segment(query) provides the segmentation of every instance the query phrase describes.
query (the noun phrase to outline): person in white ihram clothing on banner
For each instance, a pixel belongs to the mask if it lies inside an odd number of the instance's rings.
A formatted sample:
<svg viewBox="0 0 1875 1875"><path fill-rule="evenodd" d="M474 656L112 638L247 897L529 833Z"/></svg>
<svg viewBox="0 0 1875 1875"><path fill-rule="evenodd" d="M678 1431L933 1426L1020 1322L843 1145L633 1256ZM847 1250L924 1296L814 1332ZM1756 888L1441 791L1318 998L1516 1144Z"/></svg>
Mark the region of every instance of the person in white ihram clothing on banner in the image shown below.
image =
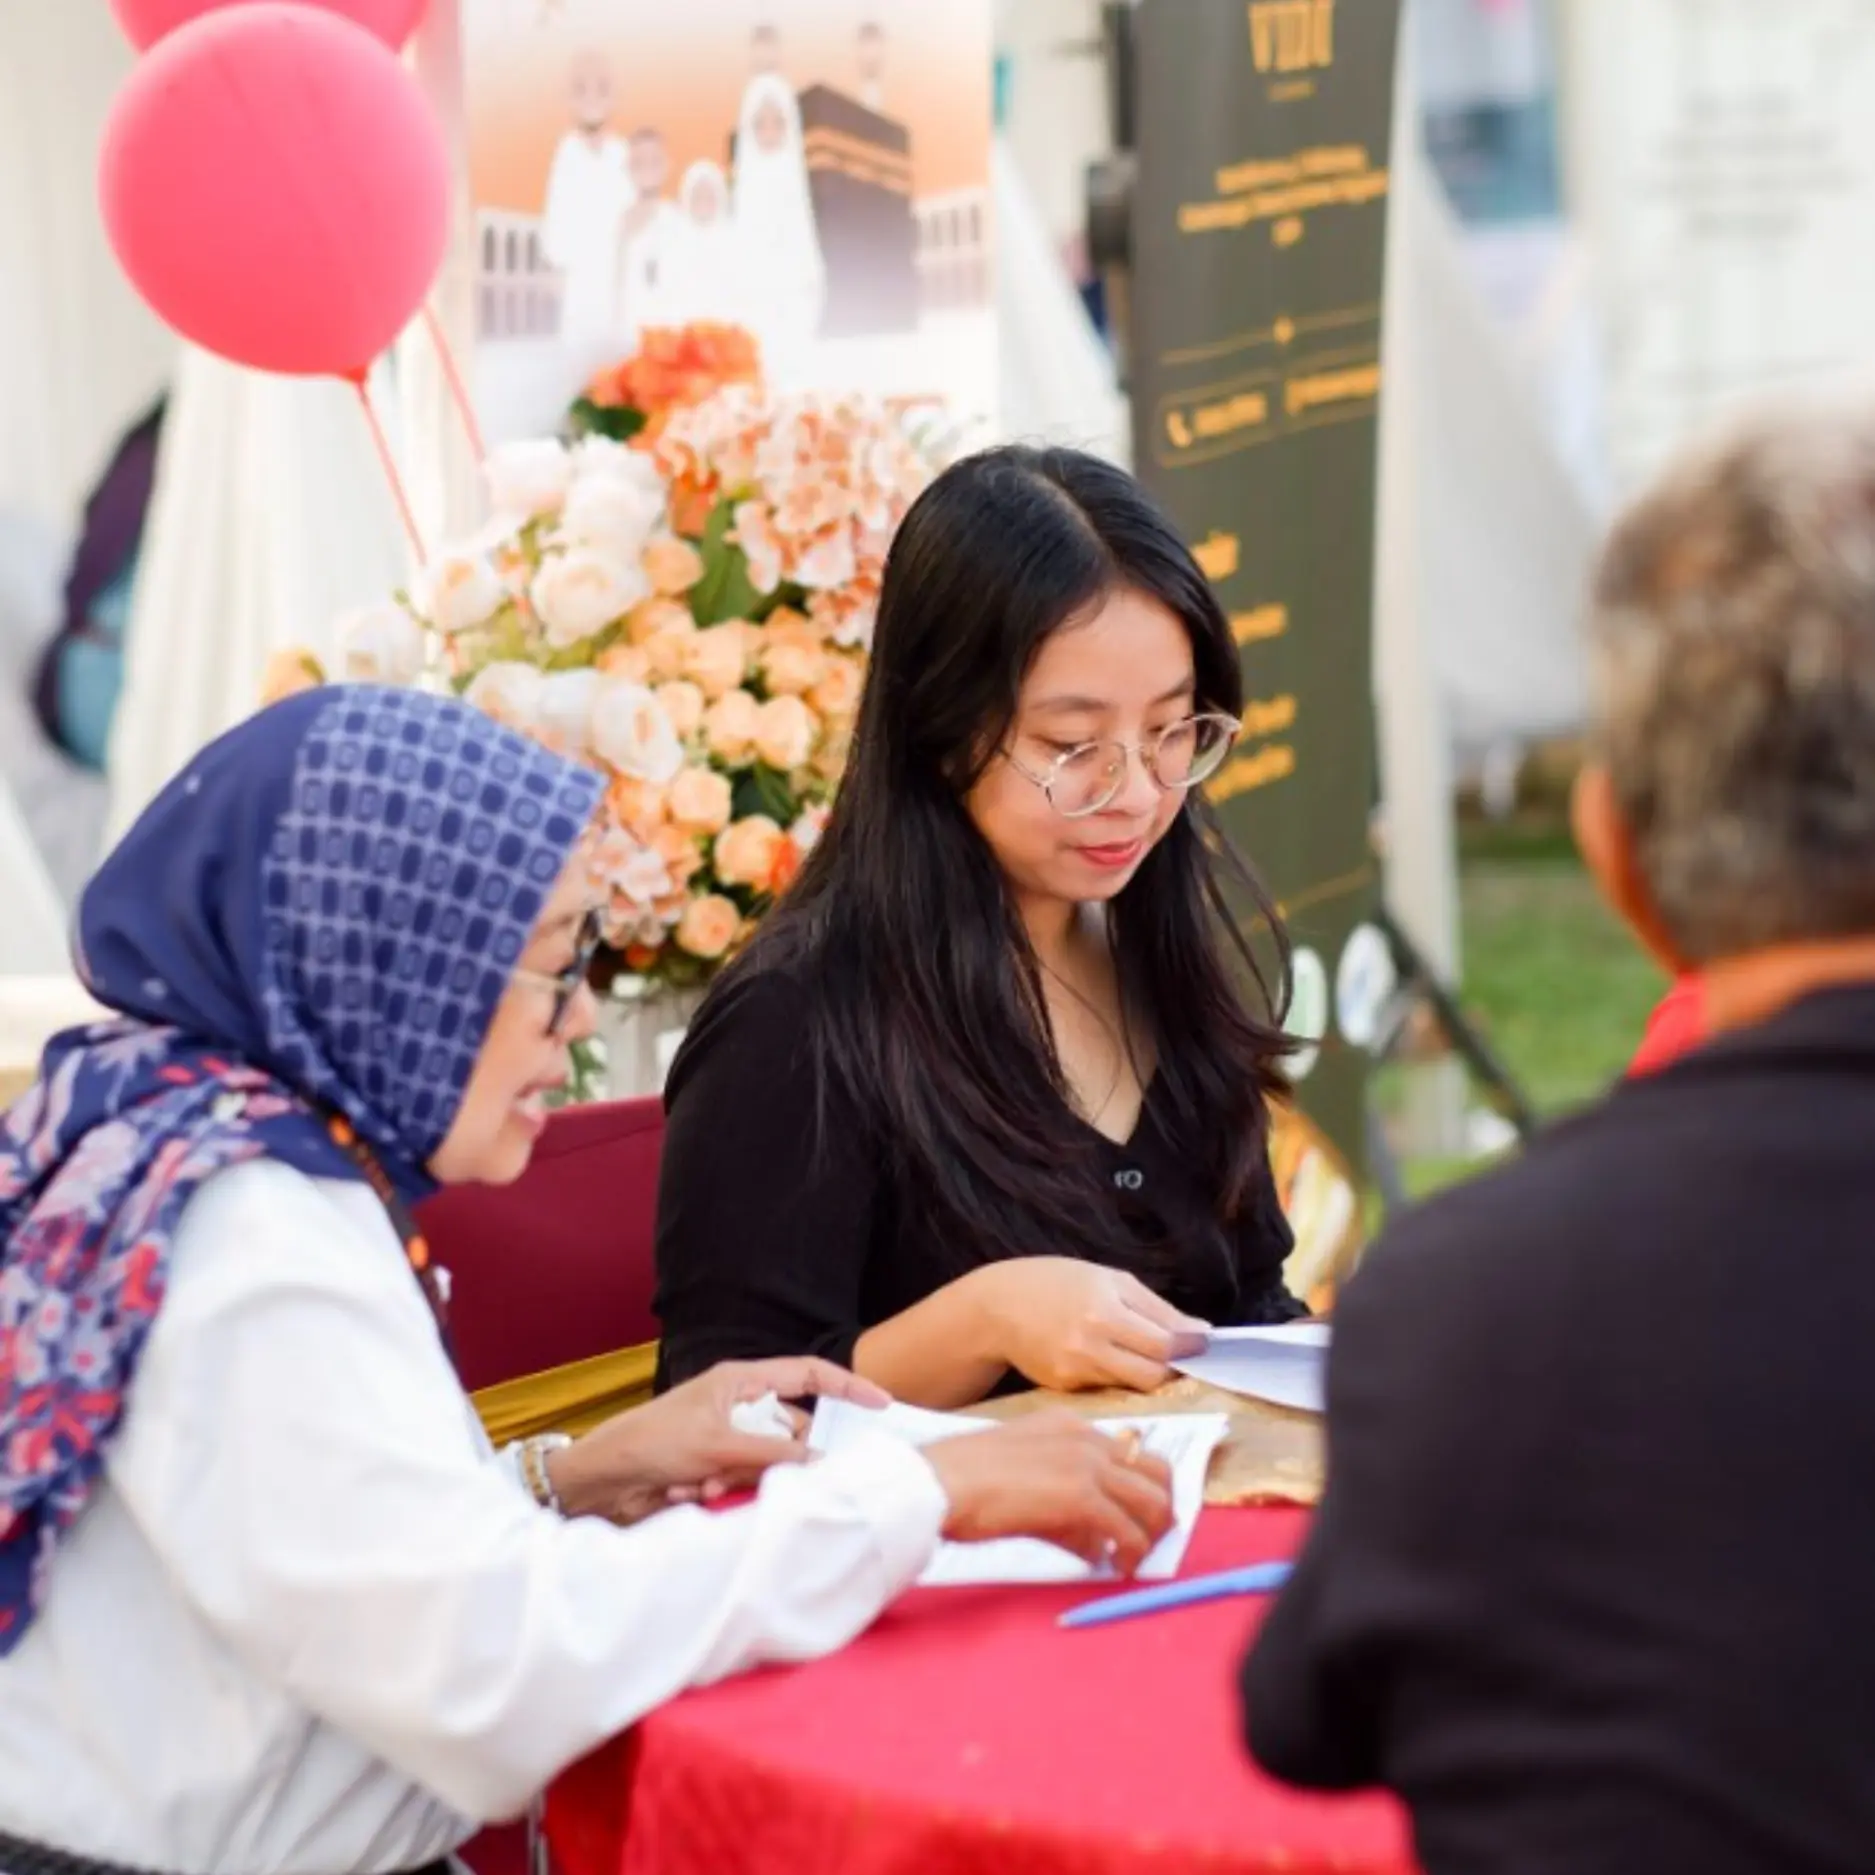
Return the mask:
<svg viewBox="0 0 1875 1875"><path fill-rule="evenodd" d="M618 263L615 351L629 356L647 329L680 323L685 316L674 288L683 233L681 210L663 195L669 171L669 155L662 133L652 127L633 132L629 152L630 205L623 211L616 240Z"/></svg>
<svg viewBox="0 0 1875 1875"><path fill-rule="evenodd" d="M680 219L670 246L670 294L676 323L705 322L745 324L752 315L752 305L758 285L743 255L731 215L729 185L720 165L700 160L686 170L679 193Z"/></svg>
<svg viewBox="0 0 1875 1875"><path fill-rule="evenodd" d="M561 140L550 171L543 217L543 247L548 262L564 277L559 345L583 377L608 362L617 350L616 305L620 219L630 199L626 142L608 127L614 101L611 70L602 53L588 49L575 59L570 84L573 125Z"/></svg>
<svg viewBox="0 0 1875 1875"><path fill-rule="evenodd" d="M766 373L784 391L794 385L807 367L825 304L826 274L811 192L798 99L786 79L775 73L757 73L745 91L738 122L732 199L734 231L748 269L748 321L761 345Z"/></svg>

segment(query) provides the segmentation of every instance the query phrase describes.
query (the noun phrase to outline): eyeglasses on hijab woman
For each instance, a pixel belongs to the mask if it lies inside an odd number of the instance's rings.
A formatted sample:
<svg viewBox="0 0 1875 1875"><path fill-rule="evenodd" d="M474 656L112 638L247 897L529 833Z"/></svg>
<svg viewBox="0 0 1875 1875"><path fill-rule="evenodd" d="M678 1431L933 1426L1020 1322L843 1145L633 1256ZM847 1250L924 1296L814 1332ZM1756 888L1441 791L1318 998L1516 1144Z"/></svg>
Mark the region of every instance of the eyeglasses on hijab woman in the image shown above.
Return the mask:
<svg viewBox="0 0 1875 1875"><path fill-rule="evenodd" d="M200 753L108 859L82 899L76 944L84 982L118 1019L54 1040L37 1083L0 1122L0 1870L337 1875L428 1868L488 1820L516 1815L558 1770L678 1691L762 1661L805 1658L842 1645L916 1576L938 1539L1030 1532L1130 1567L1170 1520L1166 1476L1076 1420L969 1437L920 1455L885 1439L808 1468L799 1434L758 1438L734 1429L732 1407L762 1394L884 1396L811 1359L722 1369L548 1457L491 1453L451 1370L440 1328L441 1286L407 1208L441 1182L514 1179L543 1127L542 1103L595 1014L581 973L593 932L584 843L600 780L450 699L336 687L278 704ZM753 1503L712 1515L690 1501L761 1481Z"/></svg>

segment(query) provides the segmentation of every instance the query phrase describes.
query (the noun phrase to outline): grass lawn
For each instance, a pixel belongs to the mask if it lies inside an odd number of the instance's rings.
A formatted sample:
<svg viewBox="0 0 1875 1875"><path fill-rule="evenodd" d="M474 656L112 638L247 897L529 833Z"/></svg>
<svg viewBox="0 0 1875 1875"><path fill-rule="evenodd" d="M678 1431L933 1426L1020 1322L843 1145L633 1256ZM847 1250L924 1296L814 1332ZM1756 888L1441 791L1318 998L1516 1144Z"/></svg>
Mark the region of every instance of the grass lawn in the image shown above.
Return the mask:
<svg viewBox="0 0 1875 1875"><path fill-rule="evenodd" d="M1600 902L1560 822L1547 819L1466 828L1461 837L1462 1003L1542 1117L1550 1117L1588 1101L1618 1077L1632 1053L1666 980ZM1402 1167L1408 1191L1418 1196L1477 1170L1479 1162L1421 1159Z"/></svg>
<svg viewBox="0 0 1875 1875"><path fill-rule="evenodd" d="M1665 978L1602 904L1561 827L1540 825L1468 831L1461 858L1463 1001L1541 1114L1550 1116L1591 1099L1619 1075L1638 1043L1648 1015L1665 987Z"/></svg>

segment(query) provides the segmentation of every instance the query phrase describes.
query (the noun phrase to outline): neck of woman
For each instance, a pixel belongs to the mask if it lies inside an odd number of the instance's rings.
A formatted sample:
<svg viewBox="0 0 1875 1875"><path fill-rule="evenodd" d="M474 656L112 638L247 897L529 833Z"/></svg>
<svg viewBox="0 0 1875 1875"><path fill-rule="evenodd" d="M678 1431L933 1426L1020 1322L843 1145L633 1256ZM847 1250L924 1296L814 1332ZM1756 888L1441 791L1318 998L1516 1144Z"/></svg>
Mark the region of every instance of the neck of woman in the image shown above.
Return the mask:
<svg viewBox="0 0 1875 1875"><path fill-rule="evenodd" d="M1018 911L1037 959L1043 969L1065 974L1082 935L1083 908L1074 902L1052 898L1041 899L1024 897L1018 900Z"/></svg>

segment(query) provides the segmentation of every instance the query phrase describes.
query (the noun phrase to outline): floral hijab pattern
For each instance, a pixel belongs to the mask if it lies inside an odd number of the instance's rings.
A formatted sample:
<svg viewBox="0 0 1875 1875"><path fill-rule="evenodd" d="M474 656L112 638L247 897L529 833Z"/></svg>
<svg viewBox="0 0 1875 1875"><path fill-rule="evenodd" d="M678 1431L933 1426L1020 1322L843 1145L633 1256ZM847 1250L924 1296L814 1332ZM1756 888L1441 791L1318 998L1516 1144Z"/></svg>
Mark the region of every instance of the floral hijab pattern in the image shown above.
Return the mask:
<svg viewBox="0 0 1875 1875"><path fill-rule="evenodd" d="M75 958L87 990L121 1019L60 1035L48 1047L36 1085L0 1118L0 1656L18 1644L40 1602L54 1548L88 1503L167 1285L174 1234L189 1197L216 1172L265 1155L318 1177L361 1178L360 1166L335 1142L332 1121L343 1120L407 1203L431 1189L425 1167L449 1130L509 974L602 797L600 777L499 726L465 704L412 691L340 686L310 691L265 711L206 749L151 807L93 879L80 905Z"/></svg>

